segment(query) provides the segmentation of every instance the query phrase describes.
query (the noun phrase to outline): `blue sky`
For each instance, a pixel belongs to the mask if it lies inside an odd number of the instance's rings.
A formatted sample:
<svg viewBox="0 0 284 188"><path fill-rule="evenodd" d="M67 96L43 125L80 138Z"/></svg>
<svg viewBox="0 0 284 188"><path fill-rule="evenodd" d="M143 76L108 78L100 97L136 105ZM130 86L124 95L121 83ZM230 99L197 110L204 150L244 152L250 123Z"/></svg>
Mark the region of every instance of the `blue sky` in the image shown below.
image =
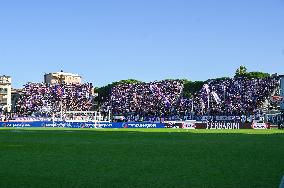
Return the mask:
<svg viewBox="0 0 284 188"><path fill-rule="evenodd" d="M284 0L0 0L0 74L11 75L13 80L13 87L19 88L28 81L37 82L43 82L43 73L56 72L62 69L67 72L77 73L83 76L84 81L91 82L96 86L102 86L117 80L132 78L144 81L150 81L171 78L186 78L192 80L205 80L209 78L224 76L232 76L239 65L246 65L249 71L259 71L284 74Z"/></svg>

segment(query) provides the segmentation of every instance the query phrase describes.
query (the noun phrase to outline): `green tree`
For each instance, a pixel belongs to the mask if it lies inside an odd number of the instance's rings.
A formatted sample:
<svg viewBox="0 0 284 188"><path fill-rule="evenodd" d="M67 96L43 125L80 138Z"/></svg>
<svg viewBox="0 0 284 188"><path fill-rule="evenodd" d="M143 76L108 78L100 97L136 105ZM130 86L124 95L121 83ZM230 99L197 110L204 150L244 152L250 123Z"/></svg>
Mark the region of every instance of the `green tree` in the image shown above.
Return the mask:
<svg viewBox="0 0 284 188"><path fill-rule="evenodd" d="M247 77L252 79L253 78L261 78L261 79L269 77L271 75L269 73L257 72L250 72L246 74Z"/></svg>
<svg viewBox="0 0 284 188"><path fill-rule="evenodd" d="M213 80L221 80L219 81L223 80L226 80L231 78L229 77L218 77L220 78L210 79ZM207 82L209 81L208 79Z"/></svg>
<svg viewBox="0 0 284 188"><path fill-rule="evenodd" d="M102 87L98 88L95 89L95 90L98 94L98 95L95 100L98 104L102 104L101 103L106 101L109 100L110 95L111 91L112 88L120 84L124 84L128 83L129 84L139 83L142 82L134 79L129 79L127 80L122 80L115 82L112 83Z"/></svg>
<svg viewBox="0 0 284 188"><path fill-rule="evenodd" d="M199 92L202 87L206 82L204 81L195 81L193 82L189 80L185 79L182 80L184 84L183 95L186 98L191 98L195 93Z"/></svg>
<svg viewBox="0 0 284 188"><path fill-rule="evenodd" d="M245 77L251 79L257 78L261 79L269 77L270 75L269 73L259 72L247 72L247 70L245 66L240 66L236 71L235 77Z"/></svg>
<svg viewBox="0 0 284 188"><path fill-rule="evenodd" d="M244 66L240 66L236 71L235 76L242 76L247 74L247 68Z"/></svg>

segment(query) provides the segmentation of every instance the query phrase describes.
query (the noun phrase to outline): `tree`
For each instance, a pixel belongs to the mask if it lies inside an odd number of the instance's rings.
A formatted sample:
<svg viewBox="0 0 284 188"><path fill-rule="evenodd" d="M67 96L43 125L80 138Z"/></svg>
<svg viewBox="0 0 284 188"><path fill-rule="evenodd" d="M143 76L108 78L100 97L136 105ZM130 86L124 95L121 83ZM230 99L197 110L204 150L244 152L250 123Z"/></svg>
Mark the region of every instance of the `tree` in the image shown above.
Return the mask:
<svg viewBox="0 0 284 188"><path fill-rule="evenodd" d="M235 76L238 76L236 77L241 76L248 74L247 73L247 68L244 66L240 66L236 71Z"/></svg>
<svg viewBox="0 0 284 188"><path fill-rule="evenodd" d="M251 79L254 78L262 78L260 79L266 78L270 76L270 74L261 72L249 72L249 74L248 72L246 76Z"/></svg>
<svg viewBox="0 0 284 188"><path fill-rule="evenodd" d="M195 81L193 82L189 80L185 79L182 80L184 84L183 95L186 98L191 98L195 93L199 92L202 87L206 82L204 81Z"/></svg>
<svg viewBox="0 0 284 188"><path fill-rule="evenodd" d="M270 75L269 73L259 72L247 72L247 70L245 66L240 66L236 71L235 77L245 77L251 79L257 78L261 79L269 77Z"/></svg>
<svg viewBox="0 0 284 188"><path fill-rule="evenodd" d="M142 82L134 79L129 79L127 80L122 80L115 82L112 83L105 86L99 88L95 88L95 90L98 94L98 95L95 100L95 101L99 103L99 104L108 100L109 100L110 95L111 93L111 89L116 86L120 84L131 84L138 83Z"/></svg>
<svg viewBox="0 0 284 188"><path fill-rule="evenodd" d="M213 79L214 80L222 81L230 79L230 77L221 77ZM207 80L207 82L208 82L208 81Z"/></svg>

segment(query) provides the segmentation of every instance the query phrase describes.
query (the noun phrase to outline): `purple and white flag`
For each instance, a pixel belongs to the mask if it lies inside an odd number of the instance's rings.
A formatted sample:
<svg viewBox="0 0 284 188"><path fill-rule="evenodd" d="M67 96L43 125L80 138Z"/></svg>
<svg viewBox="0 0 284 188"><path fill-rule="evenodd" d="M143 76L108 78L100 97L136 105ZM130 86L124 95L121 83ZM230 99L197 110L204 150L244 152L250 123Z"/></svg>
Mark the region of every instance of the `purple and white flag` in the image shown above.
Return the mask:
<svg viewBox="0 0 284 188"><path fill-rule="evenodd" d="M212 91L211 93L214 98L214 99L218 105L221 101L221 100L218 95L215 91Z"/></svg>

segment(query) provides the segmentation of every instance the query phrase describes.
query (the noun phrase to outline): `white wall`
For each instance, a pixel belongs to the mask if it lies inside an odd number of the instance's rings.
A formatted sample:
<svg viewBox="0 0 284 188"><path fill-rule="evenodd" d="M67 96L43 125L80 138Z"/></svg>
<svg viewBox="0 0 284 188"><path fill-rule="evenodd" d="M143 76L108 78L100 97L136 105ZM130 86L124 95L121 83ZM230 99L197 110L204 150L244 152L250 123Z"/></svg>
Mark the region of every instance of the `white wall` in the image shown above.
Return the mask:
<svg viewBox="0 0 284 188"><path fill-rule="evenodd" d="M7 103L5 105L6 110L9 112L11 111L11 83L12 81L10 76L7 80L7 77L3 76L0 76L0 87L4 89L6 88L7 90L7 94L2 96L4 97L2 98L7 99Z"/></svg>

